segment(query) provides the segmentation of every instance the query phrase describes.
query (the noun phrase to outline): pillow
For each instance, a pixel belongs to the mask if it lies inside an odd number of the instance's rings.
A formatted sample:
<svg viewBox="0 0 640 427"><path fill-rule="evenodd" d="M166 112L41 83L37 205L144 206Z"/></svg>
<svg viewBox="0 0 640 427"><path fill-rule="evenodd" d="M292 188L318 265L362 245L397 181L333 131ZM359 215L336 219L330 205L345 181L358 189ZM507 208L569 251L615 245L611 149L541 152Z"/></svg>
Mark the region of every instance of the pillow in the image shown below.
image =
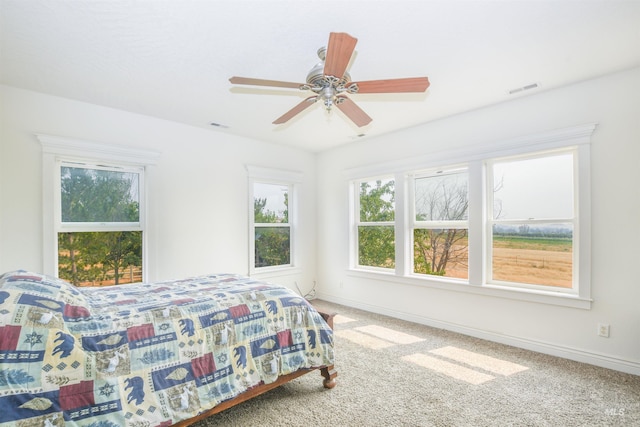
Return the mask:
<svg viewBox="0 0 640 427"><path fill-rule="evenodd" d="M59 302L63 304L63 317L80 318L90 317L89 307L85 297L73 285L66 281L55 277L23 270L17 270L2 274L0 277L0 290L5 291L13 290L29 295L41 297L47 300L51 300L55 302Z"/></svg>

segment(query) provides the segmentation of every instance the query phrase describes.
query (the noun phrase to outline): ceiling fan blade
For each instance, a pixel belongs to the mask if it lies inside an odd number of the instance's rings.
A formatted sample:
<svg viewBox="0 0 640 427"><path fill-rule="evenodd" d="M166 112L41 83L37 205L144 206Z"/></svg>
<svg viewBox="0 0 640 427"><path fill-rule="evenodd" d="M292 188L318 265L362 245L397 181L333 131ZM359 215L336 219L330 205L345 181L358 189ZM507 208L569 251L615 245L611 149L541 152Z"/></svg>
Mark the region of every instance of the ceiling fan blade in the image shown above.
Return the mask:
<svg viewBox="0 0 640 427"><path fill-rule="evenodd" d="M281 124L285 123L304 110L314 104L317 98L316 96L312 96L307 98L273 122L273 124Z"/></svg>
<svg viewBox="0 0 640 427"><path fill-rule="evenodd" d="M324 71L324 74L336 77L341 79L345 73L350 60L356 45L357 39L352 37L346 33L335 33L331 32L326 52Z"/></svg>
<svg viewBox="0 0 640 427"><path fill-rule="evenodd" d="M342 102L336 103L336 106L350 119L359 127L365 126L371 122L372 118L369 116L349 98L345 96L336 97L342 99Z"/></svg>
<svg viewBox="0 0 640 427"><path fill-rule="evenodd" d="M234 76L229 79L230 82L234 84L265 86L275 87L290 88L299 89L304 85L300 83L287 82L272 80L259 79L242 77L238 77Z"/></svg>
<svg viewBox="0 0 640 427"><path fill-rule="evenodd" d="M429 87L430 83L427 77L416 77L414 78L407 78L354 82L358 87L357 93L394 93L417 92L424 92Z"/></svg>

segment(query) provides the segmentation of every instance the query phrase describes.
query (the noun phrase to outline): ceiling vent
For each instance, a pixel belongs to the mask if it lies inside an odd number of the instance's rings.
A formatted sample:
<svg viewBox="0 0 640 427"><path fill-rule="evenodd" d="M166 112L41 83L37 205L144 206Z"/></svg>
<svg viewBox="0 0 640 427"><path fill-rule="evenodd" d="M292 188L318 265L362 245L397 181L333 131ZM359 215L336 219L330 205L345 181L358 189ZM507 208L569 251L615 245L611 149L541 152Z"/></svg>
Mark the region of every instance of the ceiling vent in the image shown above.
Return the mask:
<svg viewBox="0 0 640 427"><path fill-rule="evenodd" d="M509 90L508 93L511 95L525 91L537 88L539 87L539 83L532 83L521 87Z"/></svg>
<svg viewBox="0 0 640 427"><path fill-rule="evenodd" d="M229 127L226 125L214 122L211 122L210 125L213 126L225 129L226 129Z"/></svg>

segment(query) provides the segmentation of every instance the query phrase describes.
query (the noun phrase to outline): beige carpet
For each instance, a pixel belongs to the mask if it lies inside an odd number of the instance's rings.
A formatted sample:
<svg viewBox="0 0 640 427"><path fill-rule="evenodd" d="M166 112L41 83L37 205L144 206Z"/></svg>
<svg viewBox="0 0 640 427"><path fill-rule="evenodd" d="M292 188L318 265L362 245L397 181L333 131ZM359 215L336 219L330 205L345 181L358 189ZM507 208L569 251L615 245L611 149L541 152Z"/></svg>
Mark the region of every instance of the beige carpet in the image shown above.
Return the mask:
<svg viewBox="0 0 640 427"><path fill-rule="evenodd" d="M268 393L195 424L194 427L237 426L550 426L640 426L640 377L490 342L325 302L313 301L316 305L339 314L335 323L338 384L333 390L324 390L320 373L313 372Z"/></svg>

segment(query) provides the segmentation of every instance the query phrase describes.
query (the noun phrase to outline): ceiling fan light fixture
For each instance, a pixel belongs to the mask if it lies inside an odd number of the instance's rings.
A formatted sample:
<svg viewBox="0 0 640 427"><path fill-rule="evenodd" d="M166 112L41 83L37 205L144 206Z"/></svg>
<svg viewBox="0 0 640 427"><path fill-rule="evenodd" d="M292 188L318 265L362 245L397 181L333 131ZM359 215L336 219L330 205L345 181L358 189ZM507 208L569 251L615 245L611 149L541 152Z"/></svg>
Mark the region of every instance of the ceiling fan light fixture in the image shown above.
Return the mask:
<svg viewBox="0 0 640 427"><path fill-rule="evenodd" d="M330 111L336 99L336 89L332 86L325 86L319 95L323 102L327 111Z"/></svg>

